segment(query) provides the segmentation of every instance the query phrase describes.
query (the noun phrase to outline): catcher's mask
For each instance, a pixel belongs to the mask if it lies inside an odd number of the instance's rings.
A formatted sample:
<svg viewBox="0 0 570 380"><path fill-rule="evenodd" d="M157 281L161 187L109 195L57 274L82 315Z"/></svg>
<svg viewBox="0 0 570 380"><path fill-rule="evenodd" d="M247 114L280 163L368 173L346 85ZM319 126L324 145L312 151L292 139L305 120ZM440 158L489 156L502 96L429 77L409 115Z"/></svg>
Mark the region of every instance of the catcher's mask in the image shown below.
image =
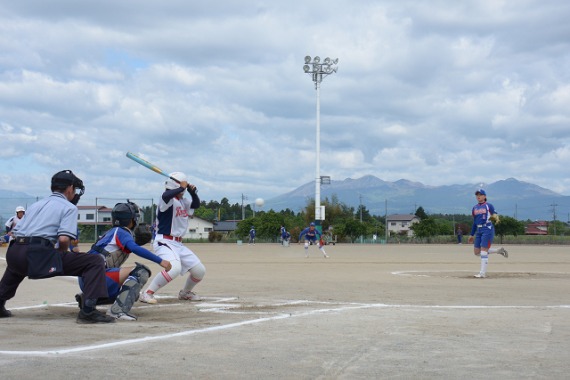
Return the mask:
<svg viewBox="0 0 570 380"><path fill-rule="evenodd" d="M128 227L132 219L134 223L133 228L137 226L140 216L140 210L139 206L134 203L127 200L127 203L117 203L114 207L111 214L112 218L112 222L113 226L117 226Z"/></svg>

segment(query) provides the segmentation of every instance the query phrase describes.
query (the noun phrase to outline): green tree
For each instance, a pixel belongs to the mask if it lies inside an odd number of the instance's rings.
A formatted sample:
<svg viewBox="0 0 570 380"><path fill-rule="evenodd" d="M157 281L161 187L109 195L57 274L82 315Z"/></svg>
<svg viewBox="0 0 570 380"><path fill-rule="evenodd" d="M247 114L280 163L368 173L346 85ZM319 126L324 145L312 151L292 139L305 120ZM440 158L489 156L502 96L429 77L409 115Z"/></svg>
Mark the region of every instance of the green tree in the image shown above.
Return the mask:
<svg viewBox="0 0 570 380"><path fill-rule="evenodd" d="M500 216L500 222L495 225L495 231L496 235L500 236L502 242L503 237L506 235L510 235L517 236L520 234L524 234L524 230L525 224L511 217L505 216Z"/></svg>
<svg viewBox="0 0 570 380"><path fill-rule="evenodd" d="M428 218L423 219L418 223L413 224L410 229L414 231L414 236L421 238L427 238L438 235L438 230L439 232L438 226L434 219Z"/></svg>
<svg viewBox="0 0 570 380"><path fill-rule="evenodd" d="M568 229L567 225L563 222L557 220L555 221L548 222L548 233L549 235L560 236L567 234Z"/></svg>
<svg viewBox="0 0 570 380"><path fill-rule="evenodd" d="M416 211L415 214L420 220L427 219L428 217L427 213L425 211L422 206L419 206Z"/></svg>
<svg viewBox="0 0 570 380"><path fill-rule="evenodd" d="M334 228L334 232L342 238L347 237L351 239L349 240L353 243L356 238L366 234L366 228L365 224L360 222L359 220L351 219L346 219Z"/></svg>

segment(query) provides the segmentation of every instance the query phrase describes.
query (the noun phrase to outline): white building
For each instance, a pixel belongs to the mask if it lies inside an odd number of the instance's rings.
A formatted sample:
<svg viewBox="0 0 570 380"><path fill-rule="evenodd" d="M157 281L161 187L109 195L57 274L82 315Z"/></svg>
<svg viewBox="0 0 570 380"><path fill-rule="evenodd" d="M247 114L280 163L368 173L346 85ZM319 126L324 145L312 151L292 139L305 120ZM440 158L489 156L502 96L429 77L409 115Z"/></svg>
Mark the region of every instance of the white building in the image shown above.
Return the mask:
<svg viewBox="0 0 570 380"><path fill-rule="evenodd" d="M97 224L102 225L111 225L111 215L112 209L105 206L77 206L78 210L78 224L89 225L94 225L97 221Z"/></svg>
<svg viewBox="0 0 570 380"><path fill-rule="evenodd" d="M395 214L387 216L387 221L388 231L390 236L395 235L400 235L404 233L410 237L414 235L413 231L409 228L414 224L420 222L420 218L413 214Z"/></svg>
<svg viewBox="0 0 570 380"><path fill-rule="evenodd" d="M189 227L187 232L183 238L186 239L208 239L209 233L211 231L213 231L213 223L207 221L197 217L192 217L194 218L189 219Z"/></svg>

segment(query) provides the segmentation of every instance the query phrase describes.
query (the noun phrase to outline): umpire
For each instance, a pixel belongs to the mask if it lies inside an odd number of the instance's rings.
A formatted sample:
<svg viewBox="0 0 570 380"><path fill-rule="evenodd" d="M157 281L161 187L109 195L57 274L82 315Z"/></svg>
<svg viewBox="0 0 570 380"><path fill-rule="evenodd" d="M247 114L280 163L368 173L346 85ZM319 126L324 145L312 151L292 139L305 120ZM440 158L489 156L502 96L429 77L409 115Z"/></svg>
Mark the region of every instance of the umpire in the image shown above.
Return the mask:
<svg viewBox="0 0 570 380"><path fill-rule="evenodd" d="M51 180L51 195L31 205L23 218L14 229L14 238L9 247L6 254L7 267L0 282L0 317L11 317L12 313L5 308L6 301L14 297L18 287L25 277L32 279L38 279L56 276L81 276L85 283L85 300L77 317L77 323L108 323L115 322L115 318L106 315L95 308L97 299L108 297L106 282L104 259L98 255L68 252L70 241L76 239L78 212L76 205L85 189L82 181L69 169L56 173Z"/></svg>

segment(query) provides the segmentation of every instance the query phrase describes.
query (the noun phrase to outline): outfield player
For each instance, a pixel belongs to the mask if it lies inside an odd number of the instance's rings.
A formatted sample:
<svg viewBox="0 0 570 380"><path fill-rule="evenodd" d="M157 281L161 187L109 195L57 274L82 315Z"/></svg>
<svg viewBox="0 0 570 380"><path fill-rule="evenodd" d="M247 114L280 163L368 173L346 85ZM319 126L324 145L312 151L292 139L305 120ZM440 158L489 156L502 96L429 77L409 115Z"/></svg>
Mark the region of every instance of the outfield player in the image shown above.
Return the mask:
<svg viewBox="0 0 570 380"><path fill-rule="evenodd" d="M180 290L178 296L179 300L200 301L201 297L191 291L203 278L205 274L205 268L196 254L182 243L182 238L188 230L188 220L193 217L194 212L200 205L200 200L198 196L196 186L188 184L186 175L181 172L175 172L169 175L177 180L168 179L165 183L165 190L161 196L157 209L157 231L153 245L154 252L160 257L172 263L172 269L163 271L155 276L146 290L141 294L139 301L153 304L158 303L153 294L177 277L189 272L184 288ZM191 201L183 197L186 190L191 195Z"/></svg>
<svg viewBox="0 0 570 380"><path fill-rule="evenodd" d="M106 261L106 280L109 297L98 300L97 304L112 304L106 314L120 320L135 321L137 317L129 313L134 303L139 297L141 289L146 283L151 274L150 268L137 262L135 266L120 267L128 258L131 253L156 263L168 271L172 268L170 262L159 257L141 246L149 242L152 238L152 232L146 226L138 225L140 214L138 205L127 200L127 203L119 203L114 206L111 215L113 227L96 243L90 248L89 254L102 254ZM82 294L77 294L76 299L81 306L82 300ZM80 286L83 290L84 284L80 277Z"/></svg>
<svg viewBox="0 0 570 380"><path fill-rule="evenodd" d="M284 228L286 227L281 227L281 234L280 238L283 246L288 246L289 241L291 236L289 232Z"/></svg>
<svg viewBox="0 0 570 380"><path fill-rule="evenodd" d="M481 257L481 263L480 272L473 277L485 279L487 270L489 253L496 253L508 258L508 253L504 248L496 249L490 249L495 235L495 230L493 222L498 223L499 218L493 205L487 202L486 193L484 189L478 189L475 193L478 203L472 208L473 223L469 239L469 243L474 243L474 254Z"/></svg>
<svg viewBox="0 0 570 380"><path fill-rule="evenodd" d="M324 242L322 239L322 235L315 227L315 223L311 222L310 226L301 231L299 238L299 244L301 241L301 239L304 235L305 244L304 242L305 255L308 259L309 255L309 251L308 251L310 243L317 245L323 254L324 258L328 258L329 257L326 253L324 249ZM318 239L316 238L318 234Z"/></svg>
<svg viewBox="0 0 570 380"><path fill-rule="evenodd" d="M255 246L256 231L254 227L255 226L251 226L251 228L249 232L249 244L254 244Z"/></svg>

